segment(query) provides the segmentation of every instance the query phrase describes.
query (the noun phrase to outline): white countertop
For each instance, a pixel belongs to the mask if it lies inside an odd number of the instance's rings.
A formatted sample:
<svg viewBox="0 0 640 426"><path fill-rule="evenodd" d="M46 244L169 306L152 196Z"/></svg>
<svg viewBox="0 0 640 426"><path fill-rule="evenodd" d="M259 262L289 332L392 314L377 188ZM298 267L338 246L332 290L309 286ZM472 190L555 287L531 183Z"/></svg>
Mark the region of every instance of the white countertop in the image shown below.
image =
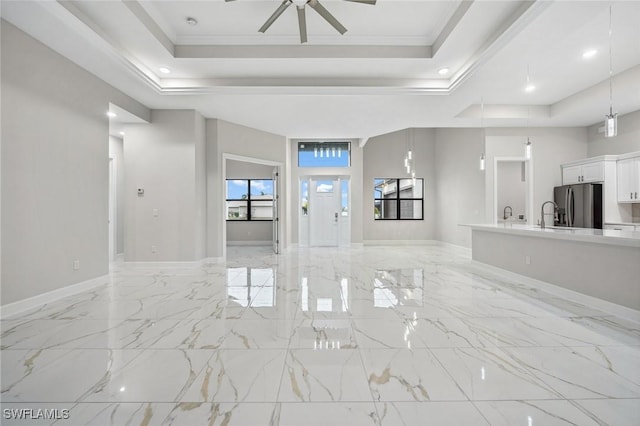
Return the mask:
<svg viewBox="0 0 640 426"><path fill-rule="evenodd" d="M551 227L541 228L537 226L526 225L511 223L502 223L498 224L474 224L464 225L476 230L526 236L577 241L624 246L640 248L640 232L578 228L555 228Z"/></svg>

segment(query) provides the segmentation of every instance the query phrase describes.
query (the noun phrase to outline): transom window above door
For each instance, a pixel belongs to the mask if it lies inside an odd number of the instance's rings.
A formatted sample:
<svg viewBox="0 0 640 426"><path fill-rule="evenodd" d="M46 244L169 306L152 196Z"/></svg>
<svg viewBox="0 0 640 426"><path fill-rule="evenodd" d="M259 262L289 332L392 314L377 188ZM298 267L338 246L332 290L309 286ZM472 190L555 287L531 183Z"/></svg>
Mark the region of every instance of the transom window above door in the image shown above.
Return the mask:
<svg viewBox="0 0 640 426"><path fill-rule="evenodd" d="M298 166L303 168L316 167L350 167L350 142L298 142Z"/></svg>

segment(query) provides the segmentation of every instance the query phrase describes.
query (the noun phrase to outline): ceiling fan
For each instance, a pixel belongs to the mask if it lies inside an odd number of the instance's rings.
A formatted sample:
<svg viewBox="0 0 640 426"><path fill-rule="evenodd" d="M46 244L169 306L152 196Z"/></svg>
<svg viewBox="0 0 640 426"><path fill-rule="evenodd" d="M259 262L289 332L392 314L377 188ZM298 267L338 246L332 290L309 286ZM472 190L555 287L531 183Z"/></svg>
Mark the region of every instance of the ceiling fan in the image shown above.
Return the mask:
<svg viewBox="0 0 640 426"><path fill-rule="evenodd" d="M307 36L305 8L306 4L314 10L341 34L343 34L348 30L317 0L283 0L281 4L271 16L267 20L259 30L259 32L265 33L268 28L275 22L290 5L294 4L297 9L298 20L301 43L307 43ZM375 5L377 0L343 0L351 2ZM227 2L236 0L225 0Z"/></svg>

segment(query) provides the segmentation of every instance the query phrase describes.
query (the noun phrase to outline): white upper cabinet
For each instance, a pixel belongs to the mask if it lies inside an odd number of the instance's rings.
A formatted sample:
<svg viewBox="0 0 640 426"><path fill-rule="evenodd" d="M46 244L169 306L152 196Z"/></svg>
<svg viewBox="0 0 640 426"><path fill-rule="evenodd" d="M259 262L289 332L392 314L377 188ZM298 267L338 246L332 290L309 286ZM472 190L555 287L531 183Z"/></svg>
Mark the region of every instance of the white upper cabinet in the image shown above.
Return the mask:
<svg viewBox="0 0 640 426"><path fill-rule="evenodd" d="M617 186L618 202L623 203L640 203L640 157L635 157L619 160L617 162Z"/></svg>
<svg viewBox="0 0 640 426"><path fill-rule="evenodd" d="M605 168L604 165L604 161L594 161L581 164L568 166L562 165L562 177L563 185L594 182L601 182L605 180L604 173Z"/></svg>

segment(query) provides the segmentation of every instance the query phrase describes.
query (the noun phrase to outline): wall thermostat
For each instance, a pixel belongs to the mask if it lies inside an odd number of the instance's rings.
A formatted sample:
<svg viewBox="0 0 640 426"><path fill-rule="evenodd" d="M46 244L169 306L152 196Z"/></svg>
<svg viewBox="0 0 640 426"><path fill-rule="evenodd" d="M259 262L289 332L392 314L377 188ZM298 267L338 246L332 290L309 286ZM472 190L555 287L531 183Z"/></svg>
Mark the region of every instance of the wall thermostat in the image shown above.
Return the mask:
<svg viewBox="0 0 640 426"><path fill-rule="evenodd" d="M144 189L142 188L138 188L137 191L138 196L143 196L144 194Z"/></svg>

